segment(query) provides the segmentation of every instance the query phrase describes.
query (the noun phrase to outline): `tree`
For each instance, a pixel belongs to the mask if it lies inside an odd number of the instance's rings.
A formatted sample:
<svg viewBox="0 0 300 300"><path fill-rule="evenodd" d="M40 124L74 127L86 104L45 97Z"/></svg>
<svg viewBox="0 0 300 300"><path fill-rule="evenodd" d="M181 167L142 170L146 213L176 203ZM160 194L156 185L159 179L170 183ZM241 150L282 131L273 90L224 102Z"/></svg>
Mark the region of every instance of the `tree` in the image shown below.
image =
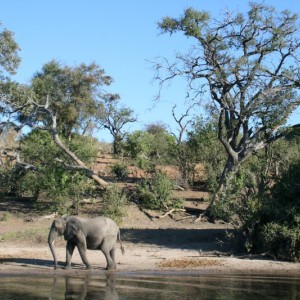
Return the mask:
<svg viewBox="0 0 300 300"><path fill-rule="evenodd" d="M217 179L222 172L222 165L223 167L226 160L226 153L220 142L218 141L217 124L216 120L213 119L205 120L201 116L192 120L191 128L188 132L186 146L190 154L190 162L197 163L202 163L205 167L205 171L207 178L207 185L213 192L216 188L217 184Z"/></svg>
<svg viewBox="0 0 300 300"><path fill-rule="evenodd" d="M173 133L176 140L176 158L180 173L181 177L181 183L184 187L188 187L191 180L191 174L193 172L195 165L195 156L190 150L187 144L184 140L184 135L188 132L188 128L192 121L189 115L190 110L192 109L195 104L193 104L187 108L187 110L178 117L175 112L176 105L173 106L172 111L173 120L174 119L178 126L177 130L178 134Z"/></svg>
<svg viewBox="0 0 300 300"><path fill-rule="evenodd" d="M44 104L47 97L49 98L49 109L56 115L57 119L58 127L62 136L70 140L73 133L81 134L85 134L94 128L99 127L98 113L102 106L101 100L105 92L103 87L111 85L112 77L106 75L103 69L94 63L88 65L84 64L75 67L63 66L56 61L51 61L43 66L42 70L34 75L31 83L35 96L35 103Z"/></svg>
<svg viewBox="0 0 300 300"><path fill-rule="evenodd" d="M19 56L19 52L20 48L15 40L12 32L6 29L4 29L0 31L0 78L1 84L4 79L7 79L5 75L7 73L10 75L15 74L16 70L17 69L19 65L21 60ZM0 29L1 29L2 25L0 21Z"/></svg>
<svg viewBox="0 0 300 300"><path fill-rule="evenodd" d="M21 60L19 54L20 49L17 43L14 39L13 33L6 29L1 30L2 25L0 21L0 113L5 114L5 108L2 104L2 99L6 99L6 94L10 89L12 84L10 80L9 76L15 74ZM4 134L8 131L13 128L17 130L14 124L5 120L0 124L0 136L3 132Z"/></svg>
<svg viewBox="0 0 300 300"><path fill-rule="evenodd" d="M152 162L157 163L164 164L174 162L172 160L174 148L176 144L174 136L168 132L167 127L164 123L160 122L156 122L154 123L150 123L145 126L145 131L151 135L153 140L150 151L149 156Z"/></svg>
<svg viewBox="0 0 300 300"><path fill-rule="evenodd" d="M287 10L277 14L274 8L261 4L250 3L250 8L247 15L230 13L225 13L223 20L217 21L206 12L197 11L191 8L186 9L183 16L176 19L167 16L159 23L159 27L163 33L172 33L181 32L188 37L193 39L197 42L187 55L177 55L177 60L173 64L165 60L156 64L157 76L161 87L168 81L178 76L184 76L195 98L200 97L206 90L211 100L208 104L209 109L218 115L218 137L227 152L227 160L220 181L220 189L225 186L228 181L238 170L241 164L255 152L283 136L289 132L289 128L284 126L290 115L300 105L299 94L300 81L299 62L299 49L300 45L298 17Z"/></svg>
<svg viewBox="0 0 300 300"><path fill-rule="evenodd" d="M1 103L4 111L9 117L23 126L27 125L32 129L37 129L49 131L55 143L75 164L70 164L60 159L56 160L67 169L81 171L91 178L98 184L104 188L108 183L101 178L90 168L73 152L68 147L63 140L70 140L72 134L76 133L81 124L87 124L91 122L96 122L100 104L99 100L102 92L100 86L110 84L111 80L109 76L104 75L104 71L94 64L88 66L84 65L74 68L65 67L61 68L55 61L45 65L42 72L36 74L32 81L31 86L20 85L16 83L10 85L10 89L6 91L5 97L1 98Z"/></svg>
<svg viewBox="0 0 300 300"><path fill-rule="evenodd" d="M72 164L72 159L61 150L55 143L49 131L33 130L20 140L20 157L29 164L36 167L33 170L17 168L14 171L14 178L17 183L17 193L34 197L36 200L40 200L41 196L51 200L51 209L55 211L65 212L69 209L71 201L78 214L79 202L92 188L92 180L87 180L85 173L77 170L68 170L62 164L57 164L57 160L60 159L67 163ZM97 152L96 142L92 138L75 135L71 141L65 141L69 148L88 164L91 165Z"/></svg>
<svg viewBox="0 0 300 300"><path fill-rule="evenodd" d="M175 145L176 147L175 139L172 135L168 133L166 129L164 124L158 123L153 123L146 126L146 130L140 130L132 132L127 135L126 140L124 146L126 152L131 158L136 159L140 168L147 169L153 169L157 163L158 164L170 163L170 158L172 159L174 151Z"/></svg>
<svg viewBox="0 0 300 300"><path fill-rule="evenodd" d="M102 108L99 114L99 119L101 124L104 128L108 129L113 138L113 150L114 154L121 154L122 148L122 143L127 133L124 130L124 126L130 123L136 122L137 118L133 114L133 110L127 107L123 106L119 107L119 103L120 97L117 95L107 94L104 98L102 102Z"/></svg>

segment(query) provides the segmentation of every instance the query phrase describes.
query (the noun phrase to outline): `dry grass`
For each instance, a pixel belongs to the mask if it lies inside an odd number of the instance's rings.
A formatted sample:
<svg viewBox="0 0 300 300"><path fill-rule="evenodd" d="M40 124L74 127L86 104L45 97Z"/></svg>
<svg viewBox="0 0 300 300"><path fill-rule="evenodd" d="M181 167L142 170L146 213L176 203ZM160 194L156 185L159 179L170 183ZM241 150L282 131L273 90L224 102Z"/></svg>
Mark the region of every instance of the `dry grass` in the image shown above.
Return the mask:
<svg viewBox="0 0 300 300"><path fill-rule="evenodd" d="M203 267L208 267L221 266L222 264L221 262L216 260L200 259L176 259L172 260L168 260L164 261L159 264L159 267L164 268L184 268Z"/></svg>

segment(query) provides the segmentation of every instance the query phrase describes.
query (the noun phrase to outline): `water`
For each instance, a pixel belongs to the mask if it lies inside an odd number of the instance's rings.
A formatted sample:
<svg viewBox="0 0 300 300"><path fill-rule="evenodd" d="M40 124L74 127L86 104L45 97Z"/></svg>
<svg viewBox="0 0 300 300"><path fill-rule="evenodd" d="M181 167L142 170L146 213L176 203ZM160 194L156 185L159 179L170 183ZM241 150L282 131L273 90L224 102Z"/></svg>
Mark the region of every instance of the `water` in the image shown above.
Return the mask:
<svg viewBox="0 0 300 300"><path fill-rule="evenodd" d="M39 274L33 275L0 275L0 299L6 300L17 299L24 299L28 300L35 299L91 299L89 300L99 299L114 300L118 299L161 300L178 299L182 300L189 299L228 299L232 300L236 299L240 300L255 299L300 299L300 277L285 277L245 275L232 275L178 274L156 274L112 273L94 274L87 272L83 272L83 274L76 273L48 276Z"/></svg>

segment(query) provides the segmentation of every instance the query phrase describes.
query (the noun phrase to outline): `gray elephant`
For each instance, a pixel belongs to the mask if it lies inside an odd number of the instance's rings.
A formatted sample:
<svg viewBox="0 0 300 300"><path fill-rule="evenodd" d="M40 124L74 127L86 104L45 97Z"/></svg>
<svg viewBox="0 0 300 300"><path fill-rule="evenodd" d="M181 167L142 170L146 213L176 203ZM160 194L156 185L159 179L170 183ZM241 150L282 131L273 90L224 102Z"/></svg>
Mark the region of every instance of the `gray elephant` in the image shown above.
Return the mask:
<svg viewBox="0 0 300 300"><path fill-rule="evenodd" d="M54 245L55 238L64 234L64 239L67 240L66 251L66 269L71 268L71 262L72 256L75 246L77 246L81 258L87 269L92 268L87 258L86 249L95 250L101 250L105 256L107 263L106 269L108 270L116 268L115 257L116 242L119 241L121 245L122 254L124 254L124 249L121 241L119 228L115 222L112 219L104 217L97 217L90 219L85 219L74 216L69 216L56 219L53 222L49 232L48 241L54 260L55 265L55 269L57 269L57 260Z"/></svg>

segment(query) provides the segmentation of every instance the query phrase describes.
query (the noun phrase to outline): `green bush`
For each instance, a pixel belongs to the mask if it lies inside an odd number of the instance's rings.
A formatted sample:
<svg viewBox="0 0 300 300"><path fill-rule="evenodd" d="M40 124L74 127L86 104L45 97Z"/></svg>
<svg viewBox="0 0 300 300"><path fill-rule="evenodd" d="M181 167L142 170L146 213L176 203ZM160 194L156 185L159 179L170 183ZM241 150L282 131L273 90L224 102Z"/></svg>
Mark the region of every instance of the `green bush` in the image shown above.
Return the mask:
<svg viewBox="0 0 300 300"><path fill-rule="evenodd" d="M265 196L260 214L261 219L257 226L257 231L260 238L259 239L256 245L257 251L265 251L273 253L277 258L292 261L300 261L300 187L299 183L300 173L300 160L298 160L290 164L290 165L282 175L280 179L272 188L269 195Z"/></svg>
<svg viewBox="0 0 300 300"><path fill-rule="evenodd" d="M262 229L260 233L261 249L262 251L269 252L275 255L279 259L293 261L300 261L300 221L297 227L290 227L276 223L272 222L266 224Z"/></svg>
<svg viewBox="0 0 300 300"><path fill-rule="evenodd" d="M104 215L113 219L117 224L121 223L123 217L125 216L126 212L125 208L128 201L126 193L116 185L115 184L111 184L104 192L102 196L103 203L103 207L102 211L103 215Z"/></svg>
<svg viewBox="0 0 300 300"><path fill-rule="evenodd" d="M172 192L174 187L174 183L169 179L167 177L164 173L160 172L156 172L152 178L142 181L137 187L137 194L142 206L149 209L164 210L172 208L180 208L182 205L182 199L174 199L172 196Z"/></svg>
<svg viewBox="0 0 300 300"><path fill-rule="evenodd" d="M213 211L216 216L234 224L241 232L244 239L243 244L248 252L260 253L265 252L272 254L279 259L293 261L300 261L300 186L299 182L300 174L300 163L299 156L294 156L293 160L283 160L290 155L283 156L275 147L272 153L273 157L256 156L249 160L227 184L226 189L219 193ZM278 164L279 160L286 164ZM272 166L281 166L280 169Z"/></svg>
<svg viewBox="0 0 300 300"><path fill-rule="evenodd" d="M42 200L46 199L49 206L47 209L61 213L70 213L74 212L78 213L80 201L83 197L87 197L91 190L94 182L86 176L85 172L81 171L76 171L66 170L63 165L56 163L56 158L60 158L65 162L71 164L75 163L65 154L61 151L54 142L49 132L45 131L33 130L20 141L20 153L22 160L35 166L36 171L26 170L22 170L18 174L17 180L13 180L18 183L18 195L35 196L36 200ZM96 141L90 138L75 135L71 141L64 141L71 150L88 165L92 164L97 152Z"/></svg>
<svg viewBox="0 0 300 300"><path fill-rule="evenodd" d="M128 175L128 170L127 165L126 165L122 163L118 163L111 166L111 173L119 180L124 180Z"/></svg>

